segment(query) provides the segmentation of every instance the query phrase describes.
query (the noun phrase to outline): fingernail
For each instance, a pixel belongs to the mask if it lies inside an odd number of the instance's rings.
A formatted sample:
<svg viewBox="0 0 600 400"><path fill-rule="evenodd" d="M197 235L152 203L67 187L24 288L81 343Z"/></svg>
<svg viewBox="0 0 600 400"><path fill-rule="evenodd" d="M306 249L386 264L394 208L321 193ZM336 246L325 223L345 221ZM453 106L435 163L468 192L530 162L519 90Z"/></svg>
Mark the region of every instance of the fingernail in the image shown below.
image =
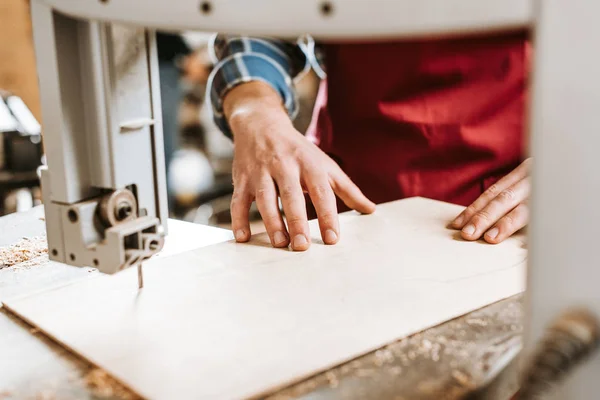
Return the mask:
<svg viewBox="0 0 600 400"><path fill-rule="evenodd" d="M474 234L475 230L475 226L471 224L468 225L462 229L462 232L469 236Z"/></svg>
<svg viewBox="0 0 600 400"><path fill-rule="evenodd" d="M280 231L278 231L274 233L274 238L273 236L274 243L275 245L279 245L285 242L286 242L287 239L285 235Z"/></svg>
<svg viewBox="0 0 600 400"><path fill-rule="evenodd" d="M235 239L238 241L241 241L245 239L245 233L243 229L239 229L234 232Z"/></svg>
<svg viewBox="0 0 600 400"><path fill-rule="evenodd" d="M298 235L296 235L293 240L293 247L296 248L305 246L308 243L306 238L304 235L300 234Z"/></svg>
<svg viewBox="0 0 600 400"><path fill-rule="evenodd" d="M495 227L491 229L486 233L486 237L493 240L494 239L498 236L499 230L497 227Z"/></svg>
<svg viewBox="0 0 600 400"><path fill-rule="evenodd" d="M326 231L324 237L324 242L327 244L334 244L337 240L337 234L332 230L330 229Z"/></svg>
<svg viewBox="0 0 600 400"><path fill-rule="evenodd" d="M459 226L462 225L464 218L464 216L463 215L459 215L453 222L452 224L455 226Z"/></svg>

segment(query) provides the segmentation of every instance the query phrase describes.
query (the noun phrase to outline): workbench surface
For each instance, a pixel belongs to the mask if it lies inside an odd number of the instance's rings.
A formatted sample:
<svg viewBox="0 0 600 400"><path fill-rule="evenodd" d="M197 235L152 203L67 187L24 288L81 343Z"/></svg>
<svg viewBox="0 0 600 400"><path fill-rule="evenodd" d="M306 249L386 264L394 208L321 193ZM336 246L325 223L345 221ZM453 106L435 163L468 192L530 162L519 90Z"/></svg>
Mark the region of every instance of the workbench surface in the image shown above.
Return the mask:
<svg viewBox="0 0 600 400"><path fill-rule="evenodd" d="M522 319L523 311L520 297L516 296L484 308L397 342L274 394L271 399L397 399L509 399L516 389L516 357L521 346ZM7 399L131 399L137 396L85 360L71 353L4 309L0 307L0 400ZM76 268L48 262L43 254L36 263L29 262L24 266L0 267L0 299L31 292L98 273L94 268ZM30 211L0 218L0 247L12 245L26 238L38 238L45 235L43 209L38 207Z"/></svg>

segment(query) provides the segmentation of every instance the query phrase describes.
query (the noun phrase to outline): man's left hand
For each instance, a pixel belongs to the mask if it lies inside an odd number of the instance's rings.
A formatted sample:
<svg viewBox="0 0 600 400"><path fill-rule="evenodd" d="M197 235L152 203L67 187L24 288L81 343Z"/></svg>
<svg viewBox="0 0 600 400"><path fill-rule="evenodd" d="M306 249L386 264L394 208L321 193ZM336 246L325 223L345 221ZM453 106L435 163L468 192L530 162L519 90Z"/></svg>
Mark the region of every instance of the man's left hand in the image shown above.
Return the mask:
<svg viewBox="0 0 600 400"><path fill-rule="evenodd" d="M466 240L477 240L483 237L486 242L496 244L501 242L527 225L529 217L528 201L530 194L530 175L531 157L510 173L489 188L474 202L463 211L451 224L453 228L461 230L461 236Z"/></svg>

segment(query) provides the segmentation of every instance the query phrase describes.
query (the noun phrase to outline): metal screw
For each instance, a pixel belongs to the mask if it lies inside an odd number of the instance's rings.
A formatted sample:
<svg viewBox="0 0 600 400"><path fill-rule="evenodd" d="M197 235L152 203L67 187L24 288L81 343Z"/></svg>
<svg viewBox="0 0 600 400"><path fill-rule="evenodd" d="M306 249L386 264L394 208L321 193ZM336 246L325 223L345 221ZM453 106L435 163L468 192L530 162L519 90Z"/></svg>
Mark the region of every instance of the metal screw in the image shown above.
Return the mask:
<svg viewBox="0 0 600 400"><path fill-rule="evenodd" d="M200 11L204 14L210 14L212 10L212 4L208 1L202 1L200 5Z"/></svg>
<svg viewBox="0 0 600 400"><path fill-rule="evenodd" d="M116 218L120 221L124 220L130 216L133 212L133 207L127 202L122 202L120 203L119 203L116 209L115 214Z"/></svg>
<svg viewBox="0 0 600 400"><path fill-rule="evenodd" d="M70 221L73 223L77 222L78 218L78 215L76 211L72 209L70 210L69 210L67 214Z"/></svg>
<svg viewBox="0 0 600 400"><path fill-rule="evenodd" d="M333 4L329 1L324 1L321 5L320 9L322 14L325 16L330 16L333 12Z"/></svg>

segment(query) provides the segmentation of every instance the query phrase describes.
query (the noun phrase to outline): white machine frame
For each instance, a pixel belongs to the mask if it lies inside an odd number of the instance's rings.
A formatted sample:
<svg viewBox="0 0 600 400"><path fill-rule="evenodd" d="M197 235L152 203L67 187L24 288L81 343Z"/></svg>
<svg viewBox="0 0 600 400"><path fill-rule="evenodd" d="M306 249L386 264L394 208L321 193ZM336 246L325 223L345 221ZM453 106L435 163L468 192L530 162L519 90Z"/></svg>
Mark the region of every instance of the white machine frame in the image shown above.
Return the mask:
<svg viewBox="0 0 600 400"><path fill-rule="evenodd" d="M595 11L600 11L600 3L583 0L304 0L296 1L274 0L33 0L32 8L48 168L42 177L51 259L74 265L93 265L96 261L103 272L114 272L152 255L161 247L166 212L159 88L154 37L148 29L183 29L294 37L309 33L317 39L390 38L460 35L501 31L529 27L535 33L535 57L530 115L533 164L533 188L528 288L527 351L536 342L551 319L570 306L581 306L600 314L600 268L595 265L595 226L600 225L598 158L600 135L596 134L600 104L600 52L594 50L600 29ZM600 357L595 357L583 370L568 379L552 396L557 399L591 399L600 391ZM98 209L116 204L114 196L128 190L135 194L136 214L98 229L93 222ZM115 51L116 22L140 28L127 28L137 53L126 63Z"/></svg>
<svg viewBox="0 0 600 400"><path fill-rule="evenodd" d="M162 248L166 231L167 205L157 54L153 33L144 29L120 27L102 22L73 18L57 12L48 4L34 0L31 7L43 118L45 152L48 166L41 174L50 257L54 260L77 266L97 266L102 272L113 273L132 265L138 265Z"/></svg>

